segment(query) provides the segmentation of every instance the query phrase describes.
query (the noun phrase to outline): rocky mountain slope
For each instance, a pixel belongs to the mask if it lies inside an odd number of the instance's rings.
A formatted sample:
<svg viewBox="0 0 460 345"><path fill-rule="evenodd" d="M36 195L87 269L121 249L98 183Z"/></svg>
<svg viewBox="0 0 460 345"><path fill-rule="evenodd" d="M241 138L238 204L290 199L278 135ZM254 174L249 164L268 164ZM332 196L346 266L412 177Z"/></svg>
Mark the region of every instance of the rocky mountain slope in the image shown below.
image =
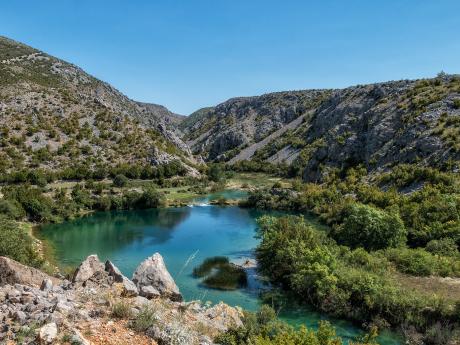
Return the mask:
<svg viewBox="0 0 460 345"><path fill-rule="evenodd" d="M5 257L0 257L0 338L0 342L23 344L118 344L153 345L157 344L170 345L176 344L201 345L212 345L214 337L230 328L242 325L242 311L222 303L206 307L198 301L183 302L178 288L167 270L160 254L156 253L144 261L136 270L132 281L126 277L109 261L103 264L96 255L92 255L82 262L74 273L71 281L52 277L36 269L25 266Z"/></svg>
<svg viewBox="0 0 460 345"><path fill-rule="evenodd" d="M399 163L414 163L430 166L445 166L460 159L460 76L441 74L432 79L394 81L376 84L354 86L345 89L296 91L276 93L253 97L231 99L215 107L203 109L191 115L179 125L193 152L202 155L207 161L225 161L233 164L243 160L266 161L291 165L291 171L309 181L319 181L328 168L344 168L362 163L371 170L385 169Z"/></svg>
<svg viewBox="0 0 460 345"><path fill-rule="evenodd" d="M196 172L191 166L195 163L189 149L180 138L174 126L181 121L181 116L172 113L162 106L137 102L131 100L109 85L89 75L78 67L22 44L0 36L0 171L7 172L13 168L38 168L63 169L73 164L84 164L91 168L98 164L110 166L120 163L133 163L158 165L178 160L191 172Z"/></svg>

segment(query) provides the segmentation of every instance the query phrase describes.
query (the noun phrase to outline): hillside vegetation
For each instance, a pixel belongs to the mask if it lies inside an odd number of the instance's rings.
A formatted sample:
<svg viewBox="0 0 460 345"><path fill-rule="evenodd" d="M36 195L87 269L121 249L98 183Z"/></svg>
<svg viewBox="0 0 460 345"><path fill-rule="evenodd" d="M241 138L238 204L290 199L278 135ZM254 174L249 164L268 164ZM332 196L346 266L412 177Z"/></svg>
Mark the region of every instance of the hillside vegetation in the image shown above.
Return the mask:
<svg viewBox="0 0 460 345"><path fill-rule="evenodd" d="M133 164L144 167L155 167L176 161L185 167L190 174L197 174L193 166L195 162L187 146L180 140L173 127L180 117L157 105L134 102L107 84L87 74L77 67L32 48L0 36L0 175L4 179L23 181L21 176L11 176L23 171L23 175L38 169L45 171L61 172L61 178L91 177L91 173L96 172L97 177L104 177L109 173L111 168L121 164Z"/></svg>

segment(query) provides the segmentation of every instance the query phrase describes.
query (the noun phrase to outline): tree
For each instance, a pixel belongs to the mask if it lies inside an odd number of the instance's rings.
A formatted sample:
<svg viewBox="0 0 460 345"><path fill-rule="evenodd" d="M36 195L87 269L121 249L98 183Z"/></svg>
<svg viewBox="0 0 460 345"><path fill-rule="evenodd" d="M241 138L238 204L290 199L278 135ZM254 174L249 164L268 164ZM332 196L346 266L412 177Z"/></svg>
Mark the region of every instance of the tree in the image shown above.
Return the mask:
<svg viewBox="0 0 460 345"><path fill-rule="evenodd" d="M208 172L208 176L211 181L218 182L223 182L224 179L225 181L225 172L221 164L212 164Z"/></svg>
<svg viewBox="0 0 460 345"><path fill-rule="evenodd" d="M368 205L352 203L345 212L346 214L345 220L332 234L338 242L349 246L353 248L362 247L368 250L373 250L384 249L388 247L396 247L406 243L407 232L402 221L397 213L384 211Z"/></svg>
<svg viewBox="0 0 460 345"><path fill-rule="evenodd" d="M113 184L116 188L117 187L121 188L126 186L128 182L128 178L124 175L123 174L119 174L115 176L113 180Z"/></svg>

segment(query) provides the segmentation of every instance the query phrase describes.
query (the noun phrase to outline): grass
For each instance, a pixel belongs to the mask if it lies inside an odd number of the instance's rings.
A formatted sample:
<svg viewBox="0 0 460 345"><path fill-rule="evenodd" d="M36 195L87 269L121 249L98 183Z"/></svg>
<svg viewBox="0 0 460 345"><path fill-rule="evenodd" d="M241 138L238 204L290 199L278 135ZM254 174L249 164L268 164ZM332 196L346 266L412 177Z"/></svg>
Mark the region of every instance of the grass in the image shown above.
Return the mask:
<svg viewBox="0 0 460 345"><path fill-rule="evenodd" d="M143 332L145 331L155 323L156 319L156 313L154 309L150 306L144 305L137 315L136 316L131 325L131 328L138 332Z"/></svg>
<svg viewBox="0 0 460 345"><path fill-rule="evenodd" d="M126 319L131 317L132 315L131 306L127 301L121 300L116 302L112 305L112 307L111 316L115 318L122 319Z"/></svg>
<svg viewBox="0 0 460 345"><path fill-rule="evenodd" d="M279 177L273 176L263 173L235 173L235 175L227 181L226 188L233 188L237 189L245 187L247 188L256 187L260 188L263 187L270 187L277 182L281 183L282 186L287 188L291 186L291 181L288 179L283 179Z"/></svg>
<svg viewBox="0 0 460 345"><path fill-rule="evenodd" d="M199 278L204 278L202 282L205 286L216 289L227 290L234 290L243 287L247 285L247 277L244 269L229 262L229 258L217 256L215 257L208 258L199 266L193 270L193 276Z"/></svg>

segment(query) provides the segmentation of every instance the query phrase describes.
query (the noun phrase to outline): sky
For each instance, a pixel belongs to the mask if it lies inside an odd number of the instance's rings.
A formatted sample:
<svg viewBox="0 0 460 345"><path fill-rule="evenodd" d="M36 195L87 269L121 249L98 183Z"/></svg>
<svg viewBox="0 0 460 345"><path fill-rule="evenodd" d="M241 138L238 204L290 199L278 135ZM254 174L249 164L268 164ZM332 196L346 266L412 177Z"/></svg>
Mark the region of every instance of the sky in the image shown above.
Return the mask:
<svg viewBox="0 0 460 345"><path fill-rule="evenodd" d="M85 71L111 84L134 100L162 104L177 113L187 115L200 108L215 105L232 97L257 95L269 92L316 88L337 88L382 81L436 76L437 72L460 73L460 0L318 0L314 1L280 0L191 0L187 1L171 0L22 0L18 1L2 1L0 9L0 34L27 44L82 67Z"/></svg>

